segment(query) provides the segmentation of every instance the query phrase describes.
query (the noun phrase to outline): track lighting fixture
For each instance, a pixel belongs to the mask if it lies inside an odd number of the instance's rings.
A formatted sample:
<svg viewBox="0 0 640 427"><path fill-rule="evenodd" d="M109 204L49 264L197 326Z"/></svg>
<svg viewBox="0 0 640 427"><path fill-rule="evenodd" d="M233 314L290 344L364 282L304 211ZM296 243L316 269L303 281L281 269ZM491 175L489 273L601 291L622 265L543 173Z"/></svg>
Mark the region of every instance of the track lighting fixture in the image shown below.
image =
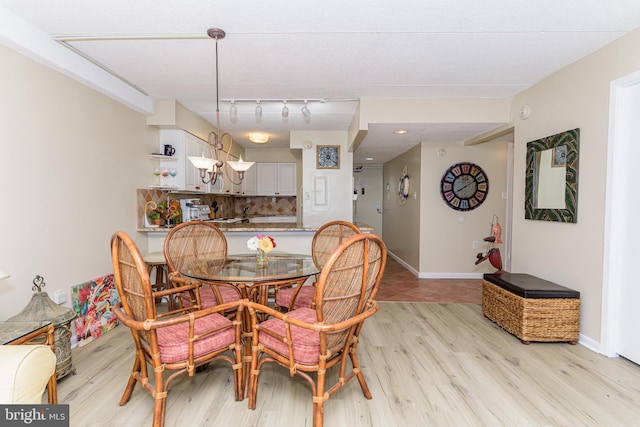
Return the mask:
<svg viewBox="0 0 640 427"><path fill-rule="evenodd" d="M257 122L260 123L262 119L262 107L260 104L260 100L257 100L256 103L255 115L256 119Z"/></svg>
<svg viewBox="0 0 640 427"><path fill-rule="evenodd" d="M311 113L308 107L308 100L305 100L302 108L301 111L305 122L309 122L311 118Z"/></svg>
<svg viewBox="0 0 640 427"><path fill-rule="evenodd" d="M284 103L282 110L282 117L286 119L287 118L288 118L289 113L289 109L287 106L287 100L283 100L283 105Z"/></svg>
<svg viewBox="0 0 640 427"><path fill-rule="evenodd" d="M235 104L235 100L232 100L231 102L230 113L230 120L232 123L236 123L237 121L237 108Z"/></svg>

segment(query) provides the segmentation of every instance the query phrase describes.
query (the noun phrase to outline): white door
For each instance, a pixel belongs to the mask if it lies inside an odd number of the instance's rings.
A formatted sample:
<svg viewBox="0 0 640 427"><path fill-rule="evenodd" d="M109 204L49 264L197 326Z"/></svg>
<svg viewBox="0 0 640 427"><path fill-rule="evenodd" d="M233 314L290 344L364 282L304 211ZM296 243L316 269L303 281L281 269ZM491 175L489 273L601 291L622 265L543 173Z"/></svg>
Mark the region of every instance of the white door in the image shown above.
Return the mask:
<svg viewBox="0 0 640 427"><path fill-rule="evenodd" d="M354 172L353 176L354 190L358 193L354 205L354 221L364 223L373 227L373 233L382 237L382 198L383 174L382 165L363 168L360 172Z"/></svg>
<svg viewBox="0 0 640 427"><path fill-rule="evenodd" d="M635 167L640 154L640 123L637 119L640 115L640 72L615 81L612 86L611 119L607 172L607 194L605 220L605 255L603 285L604 289L603 296L602 352L610 356L620 355L640 365L640 330L637 326L640 322L640 312L637 308L637 303L640 299L640 285L637 278L637 243L640 239L640 224L637 220L637 213L640 209L640 199L628 196L635 193L636 177Z"/></svg>

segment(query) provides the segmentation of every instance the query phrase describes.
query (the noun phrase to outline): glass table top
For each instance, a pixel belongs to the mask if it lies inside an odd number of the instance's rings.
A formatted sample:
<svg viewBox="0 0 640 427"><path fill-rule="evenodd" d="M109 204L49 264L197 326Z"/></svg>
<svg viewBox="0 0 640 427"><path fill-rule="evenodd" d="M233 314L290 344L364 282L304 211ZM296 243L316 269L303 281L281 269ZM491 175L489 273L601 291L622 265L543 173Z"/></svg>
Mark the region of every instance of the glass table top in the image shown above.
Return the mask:
<svg viewBox="0 0 640 427"><path fill-rule="evenodd" d="M319 273L310 255L291 254L282 252L272 252L267 254L269 264L265 267L258 267L256 260L256 254L247 254L229 255L225 258L216 258L196 260L185 263L180 271L182 275L200 280L246 283L253 282L266 282L306 277Z"/></svg>
<svg viewBox="0 0 640 427"><path fill-rule="evenodd" d="M51 320L44 320L46 321L26 322L0 322L0 344L3 345L8 344L21 338L47 325L51 324Z"/></svg>

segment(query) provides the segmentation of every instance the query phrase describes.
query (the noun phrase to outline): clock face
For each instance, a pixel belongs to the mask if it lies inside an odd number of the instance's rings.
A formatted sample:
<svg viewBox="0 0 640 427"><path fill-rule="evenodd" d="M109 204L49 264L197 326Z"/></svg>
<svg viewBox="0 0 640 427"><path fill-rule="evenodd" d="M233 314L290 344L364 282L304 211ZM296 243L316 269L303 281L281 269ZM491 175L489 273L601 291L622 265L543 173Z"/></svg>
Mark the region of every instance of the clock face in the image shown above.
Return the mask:
<svg viewBox="0 0 640 427"><path fill-rule="evenodd" d="M441 180L440 187L441 196L446 204L453 209L461 211L466 211L474 209L482 204L486 198L489 188L489 184L487 176L480 166L467 162L462 162L454 165L447 169Z"/></svg>

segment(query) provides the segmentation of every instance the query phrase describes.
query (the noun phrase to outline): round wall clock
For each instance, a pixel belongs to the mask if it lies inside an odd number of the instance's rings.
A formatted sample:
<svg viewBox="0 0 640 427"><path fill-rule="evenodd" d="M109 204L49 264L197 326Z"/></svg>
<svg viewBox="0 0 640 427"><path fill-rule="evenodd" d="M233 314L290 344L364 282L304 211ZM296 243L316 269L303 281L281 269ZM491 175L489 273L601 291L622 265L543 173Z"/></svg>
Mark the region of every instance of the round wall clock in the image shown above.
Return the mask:
<svg viewBox="0 0 640 427"><path fill-rule="evenodd" d="M441 180L440 187L441 196L446 204L453 209L461 211L466 211L474 209L481 205L486 198L489 188L489 182L486 174L481 167L473 163L467 162L462 162L453 165L447 169Z"/></svg>

